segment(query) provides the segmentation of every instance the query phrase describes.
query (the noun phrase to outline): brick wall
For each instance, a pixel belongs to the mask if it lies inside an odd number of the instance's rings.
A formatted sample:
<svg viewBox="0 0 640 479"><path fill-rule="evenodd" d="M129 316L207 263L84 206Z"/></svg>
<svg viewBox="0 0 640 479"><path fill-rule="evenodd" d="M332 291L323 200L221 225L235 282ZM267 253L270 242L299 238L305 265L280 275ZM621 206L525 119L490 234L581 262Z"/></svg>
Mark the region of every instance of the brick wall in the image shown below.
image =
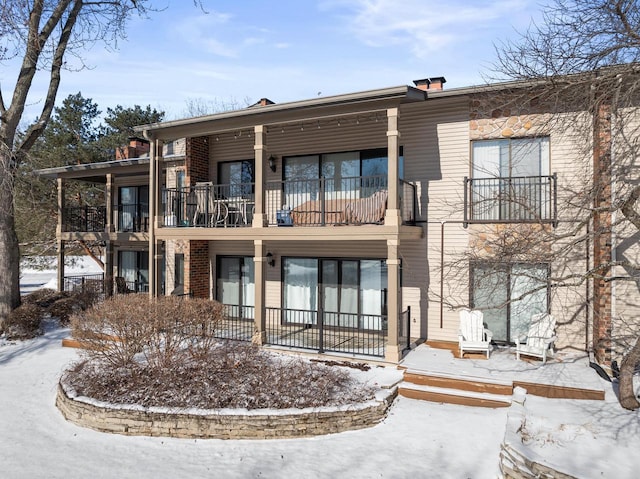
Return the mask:
<svg viewBox="0 0 640 479"><path fill-rule="evenodd" d="M611 282L606 280L611 276L612 245L611 214L609 210L611 203L611 104L604 103L599 105L594 116L594 155L593 202L594 206L593 221L593 261L595 273L594 282L593 317L593 346L596 359L599 363L609 365L611 360L612 311L611 307L612 295Z"/></svg>
<svg viewBox="0 0 640 479"><path fill-rule="evenodd" d="M182 248L185 256L185 292L191 292L195 297L206 298L210 298L210 274L209 243L205 240L191 240L186 247Z"/></svg>
<svg viewBox="0 0 640 479"><path fill-rule="evenodd" d="M192 138L187 138L186 145L186 184L193 186L196 182L209 181L209 137L194 137Z"/></svg>

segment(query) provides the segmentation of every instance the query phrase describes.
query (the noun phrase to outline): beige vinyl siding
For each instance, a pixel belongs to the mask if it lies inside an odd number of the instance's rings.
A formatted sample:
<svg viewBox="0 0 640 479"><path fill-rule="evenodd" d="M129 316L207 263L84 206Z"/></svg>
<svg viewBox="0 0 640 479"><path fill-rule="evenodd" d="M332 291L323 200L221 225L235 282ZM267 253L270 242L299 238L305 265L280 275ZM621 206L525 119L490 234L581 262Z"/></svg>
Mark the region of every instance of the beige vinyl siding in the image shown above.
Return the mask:
<svg viewBox="0 0 640 479"><path fill-rule="evenodd" d="M444 296L446 304L443 309L442 328L440 322L441 318L440 295L441 259L440 251L441 221L445 221L445 260L450 261L452 256L464 250L468 243L468 234L459 224L462 220L463 177L468 175L469 167L468 99L456 98L403 107L400 117L401 143L404 147L405 167L405 179L417 183L418 207L418 220L426 221L423 240L401 244L403 292L403 309L410 305L412 311L411 336L435 340L457 341L458 313L453 309L452 304L464 304L468 295L467 285L445 280Z"/></svg>
<svg viewBox="0 0 640 479"><path fill-rule="evenodd" d="M640 242L638 238L638 229L628 221L624 221L624 225L614 227L613 241L616 246L614 252L615 260L624 262L626 266L618 266L612 270L612 275L620 279L613 282L612 289L612 314L613 358L620 362L622 355L632 346L640 332ZM614 136L613 164L619 169L613 173L621 176L625 179L613 185L613 195L619 199L621 195L628 194L629 187L637 185L640 178L640 168L638 164L637 153L640 148L640 109L635 108L622 110L622 123L614 123L614 127L621 126L624 131L624 138L620 135ZM622 221L624 217L621 212L615 212L614 223ZM630 167L623 171L622 166Z"/></svg>
<svg viewBox="0 0 640 479"><path fill-rule="evenodd" d="M558 225L554 232L559 239L554 246L553 260L551 264L551 274L555 281L559 278L581 278L588 268L587 259L592 252L587 249L592 247L585 243L573 244L575 237L573 233L576 229L576 218L586 213L572 208L570 204L575 201L576 191L591 181L591 168L592 156L590 142L585 141L584 130L591 131L589 116L576 114L556 115L556 120L550 123L550 173L557 173L558 209ZM551 291L550 309L557 322L556 333L558 337L556 344L557 349L584 350L587 346L587 331L590 320L587 305L587 284L583 281L568 280L562 282L566 285ZM580 229L578 235L586 234L586 230Z"/></svg>
<svg viewBox="0 0 640 479"><path fill-rule="evenodd" d="M346 116L340 119L340 126L338 126L338 119L321 121L319 129L317 121L304 123L288 124L281 127L268 127L266 147L269 155L274 155L277 159L277 170L273 173L265 164L266 181L282 180L282 158L288 156L362 150L387 146L386 127L386 113L382 112L378 116L378 122L373 114L365 116ZM252 130L243 130L240 136L237 131L210 136L210 177L216 182L217 162L247 160L255 158L254 147L255 138Z"/></svg>

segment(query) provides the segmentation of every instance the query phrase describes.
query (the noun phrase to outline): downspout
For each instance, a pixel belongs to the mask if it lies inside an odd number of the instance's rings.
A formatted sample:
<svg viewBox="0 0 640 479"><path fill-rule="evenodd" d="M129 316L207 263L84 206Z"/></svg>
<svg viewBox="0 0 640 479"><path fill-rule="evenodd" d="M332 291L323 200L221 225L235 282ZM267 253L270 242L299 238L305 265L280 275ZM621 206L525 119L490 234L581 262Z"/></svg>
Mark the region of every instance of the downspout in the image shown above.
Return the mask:
<svg viewBox="0 0 640 479"><path fill-rule="evenodd" d="M590 243L589 238L590 232L589 222L586 223L586 249L585 260L586 264L585 266L586 272L585 291L586 295L585 300L586 307L585 308L585 352L590 352L589 329L590 309L589 305L591 304L589 299L591 294L589 274L590 268L591 257L590 252Z"/></svg>
<svg viewBox="0 0 640 479"><path fill-rule="evenodd" d="M440 317L440 329L443 329L444 302L443 300L444 294L444 243L445 223L444 219L441 223L441 241L440 245L441 249L440 258Z"/></svg>

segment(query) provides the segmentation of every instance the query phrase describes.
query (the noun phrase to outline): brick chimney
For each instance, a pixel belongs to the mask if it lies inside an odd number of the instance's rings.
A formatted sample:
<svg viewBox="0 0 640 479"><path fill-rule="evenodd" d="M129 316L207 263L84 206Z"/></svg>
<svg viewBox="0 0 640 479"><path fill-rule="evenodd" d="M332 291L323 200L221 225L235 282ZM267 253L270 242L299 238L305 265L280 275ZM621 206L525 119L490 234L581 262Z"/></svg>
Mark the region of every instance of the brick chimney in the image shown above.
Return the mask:
<svg viewBox="0 0 640 479"><path fill-rule="evenodd" d="M137 158L149 152L150 150L150 143L146 140L137 137L129 138L129 144L124 147L120 147L116 149L115 156L116 160L119 160L133 158Z"/></svg>
<svg viewBox="0 0 640 479"><path fill-rule="evenodd" d="M426 91L442 90L443 86L446 81L445 77L433 77L426 79L414 80L415 87L421 90Z"/></svg>
<svg viewBox="0 0 640 479"><path fill-rule="evenodd" d="M261 98L259 101L249 106L251 107L249 108L256 107L271 105L275 104L276 103L272 101L267 98Z"/></svg>

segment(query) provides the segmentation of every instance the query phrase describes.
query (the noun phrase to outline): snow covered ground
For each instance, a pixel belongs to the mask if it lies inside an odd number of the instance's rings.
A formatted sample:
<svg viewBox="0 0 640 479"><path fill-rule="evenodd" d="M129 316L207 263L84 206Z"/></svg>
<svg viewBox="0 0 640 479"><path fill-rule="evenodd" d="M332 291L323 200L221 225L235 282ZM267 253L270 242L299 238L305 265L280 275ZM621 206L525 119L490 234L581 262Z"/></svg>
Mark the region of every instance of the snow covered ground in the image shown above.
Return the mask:
<svg viewBox="0 0 640 479"><path fill-rule="evenodd" d="M23 342L11 343L0 340L0 478L58 478L81 477L153 478L200 477L245 478L332 478L337 477L360 478L494 478L499 476L498 460L509 408L489 409L430 403L398 397L386 420L373 428L314 438L252 441L246 440L191 440L110 435L82 428L66 422L54 405L57 381L62 371L77 358L77 351L61 347L61 339L69 334L67 329L50 328L43 337ZM640 469L640 416L619 407L609 389L606 401L572 401L527 397L526 440L515 445L577 477L584 478L636 478Z"/></svg>
<svg viewBox="0 0 640 479"><path fill-rule="evenodd" d="M27 294L37 289L44 288L57 289L57 257L47 257L41 261L46 264L46 267L40 269L29 266L25 261L21 265L21 271L20 286L21 294ZM70 256L65 259L65 275L82 275L99 274L103 272L96 262L87 256Z"/></svg>
<svg viewBox="0 0 640 479"><path fill-rule="evenodd" d="M314 438L252 441L246 440L194 440L111 435L82 428L66 422L54 405L57 382L63 370L78 357L77 351L60 347L69 330L50 326L43 337L23 342L8 342L0 338L0 478L8 478L196 478L343 478L495 478L500 476L498 463L501 443L506 440L512 448L575 477L628 479L640 477L640 413L625 411L618 404L611 384L597 378L606 393L606 401L575 401L526 397L524 427L516 434L507 432L507 416L513 408L489 409L422 402L401 397L397 399L385 421L373 428ZM420 368L425 362L444 370L452 364L451 359L422 348L411 353L407 366ZM21 283L32 290L55 279L55 269L46 272L25 270ZM478 368L487 366L489 362L466 362L470 374L478 375ZM72 272L94 273L96 268L88 262L74 268ZM593 380L593 371L584 367L579 381ZM574 368L562 374L576 376ZM511 360L509 365L524 368Z"/></svg>
<svg viewBox="0 0 640 479"><path fill-rule="evenodd" d="M64 328L47 331L44 337L16 344L0 344L0 478L28 478L110 477L119 478L193 478L210 477L233 478L334 478L338 477L359 478L451 477L462 478L492 478L498 475L498 455L506 418L506 409L490 410L435 404L400 398L385 421L373 428L314 438L252 441L246 440L190 440L109 435L82 428L66 422L54 404L57 380L65 367L78 356L76 350L61 348L61 339L69 333Z"/></svg>

